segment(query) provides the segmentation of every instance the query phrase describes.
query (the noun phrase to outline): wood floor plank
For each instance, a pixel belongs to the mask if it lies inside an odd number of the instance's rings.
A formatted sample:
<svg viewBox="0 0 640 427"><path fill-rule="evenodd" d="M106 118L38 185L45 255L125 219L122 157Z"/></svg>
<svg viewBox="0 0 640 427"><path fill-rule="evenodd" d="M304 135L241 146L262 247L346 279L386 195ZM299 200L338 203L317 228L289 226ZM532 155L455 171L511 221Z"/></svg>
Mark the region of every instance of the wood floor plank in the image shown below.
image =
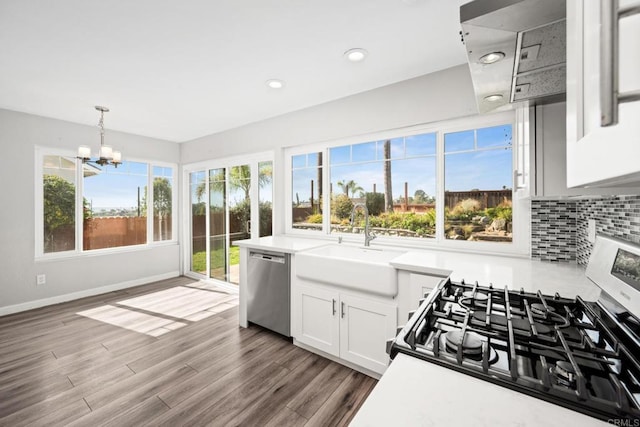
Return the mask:
<svg viewBox="0 0 640 427"><path fill-rule="evenodd" d="M83 399L79 399L66 406L59 408L53 410L37 420L38 421L31 425L44 426L68 426L70 423L86 414L90 413L90 410L86 403ZM23 425L22 423L17 425Z"/></svg>
<svg viewBox="0 0 640 427"><path fill-rule="evenodd" d="M190 399L205 389L217 390L217 381L225 377L228 388L237 385L237 380L244 380L238 372L244 370L246 374L264 365L264 356L273 354L285 345L281 342L268 342L265 337L261 337L245 346L222 349L225 355L214 359L215 363L209 364L207 368L199 371L197 375L176 387L159 394L160 398L171 407L175 408L183 402Z"/></svg>
<svg viewBox="0 0 640 427"><path fill-rule="evenodd" d="M153 398L153 402L164 410L169 409L157 396L159 392L178 384L196 373L186 365L178 369L171 371L152 380L132 377L125 381L129 386L128 391L123 391L119 384L89 395L85 399L92 412L76 420L71 426L104 425L112 419L121 415L133 416L140 417L148 418L158 413L150 413L144 403Z"/></svg>
<svg viewBox="0 0 640 427"><path fill-rule="evenodd" d="M262 382L264 377L268 377L271 372L288 372L284 369L273 363L266 362L263 358L254 358L238 367L222 377L206 386L173 407L161 393L160 395L163 401L172 407L168 412L157 419L152 419L152 424L169 426L181 423L188 423L197 419L204 419L209 420L223 407L218 403L232 392L237 394L237 390L244 390L248 385ZM283 341L277 341L265 349L264 353L270 358L278 357L285 351L287 344Z"/></svg>
<svg viewBox="0 0 640 427"><path fill-rule="evenodd" d="M157 372L147 372L129 377L122 381L107 388L103 388L85 396L85 400L93 412L108 405L112 407L118 403L140 401L151 395L157 394L180 382L185 380L198 373L189 366L184 365L164 372L161 375Z"/></svg>
<svg viewBox="0 0 640 427"><path fill-rule="evenodd" d="M41 379L22 382L20 383L14 383L0 390L0 418L52 396L65 391L73 387L67 377L55 373L48 375Z"/></svg>
<svg viewBox="0 0 640 427"><path fill-rule="evenodd" d="M287 407L306 418L311 418L327 400L336 389L344 380L351 371L350 369L341 365L333 363L328 366L303 388L300 391L291 401L287 403Z"/></svg>
<svg viewBox="0 0 640 427"><path fill-rule="evenodd" d="M246 408L240 413L236 414L232 423L247 426L260 426L269 421L272 416L285 409L287 404L297 393L302 388L311 381L323 370L330 364L329 360L317 355L310 355L302 360L304 361L297 365L296 369L289 372L282 380L278 382L265 393L257 399L253 401L250 408Z"/></svg>
<svg viewBox="0 0 640 427"><path fill-rule="evenodd" d="M104 372L102 376L96 377L90 382L84 383L76 386L61 393L56 394L27 407L12 413L6 417L0 418L0 425L5 426L19 426L35 424L40 424L39 419L48 415L48 414L68 405L73 404L80 399L86 404L82 398L97 389L107 388L121 381L130 376L134 375L132 371L123 365L118 371Z"/></svg>
<svg viewBox="0 0 640 427"><path fill-rule="evenodd" d="M265 427L301 427L305 425L308 421L308 420L294 411L286 407L284 407L276 413L274 417L273 417L264 424L262 425Z"/></svg>
<svg viewBox="0 0 640 427"><path fill-rule="evenodd" d="M156 396L154 396L149 398L130 409L124 411L114 416L110 416L107 413L103 423L97 424L104 427L135 427L142 426L150 418L167 411L170 408Z"/></svg>
<svg viewBox="0 0 640 427"><path fill-rule="evenodd" d="M255 325L245 328L238 328L238 295L228 294L212 284L179 277L16 314L0 317L0 426L33 426L162 425L264 425L277 426L346 425L376 382L372 379L293 345L289 340ZM121 325L141 327L146 335L77 314L90 310L116 314ZM157 325L176 320L172 315L186 316L177 320L186 323L182 328L152 329ZM135 303L136 307L120 304L127 301ZM148 335L164 332L156 337Z"/></svg>
<svg viewBox="0 0 640 427"><path fill-rule="evenodd" d="M309 420L306 426L312 427L316 426L320 427L327 426L347 426L375 384L375 380L363 374L354 371L345 379L324 404Z"/></svg>

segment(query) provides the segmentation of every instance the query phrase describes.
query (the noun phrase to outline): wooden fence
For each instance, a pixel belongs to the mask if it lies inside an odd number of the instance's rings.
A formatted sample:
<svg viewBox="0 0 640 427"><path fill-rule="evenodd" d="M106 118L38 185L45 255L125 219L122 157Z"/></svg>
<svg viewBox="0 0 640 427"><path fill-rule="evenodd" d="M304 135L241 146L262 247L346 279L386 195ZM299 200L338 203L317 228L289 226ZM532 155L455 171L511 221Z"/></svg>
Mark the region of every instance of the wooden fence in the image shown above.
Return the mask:
<svg viewBox="0 0 640 427"><path fill-rule="evenodd" d="M83 226L83 250L90 250L144 244L147 240L147 217L99 217L85 220ZM58 227L51 236L46 236L45 252L56 252L73 250L75 245L75 229L73 225ZM172 219L169 215L160 222L159 218L154 218L154 241L163 240L168 240L172 238Z"/></svg>

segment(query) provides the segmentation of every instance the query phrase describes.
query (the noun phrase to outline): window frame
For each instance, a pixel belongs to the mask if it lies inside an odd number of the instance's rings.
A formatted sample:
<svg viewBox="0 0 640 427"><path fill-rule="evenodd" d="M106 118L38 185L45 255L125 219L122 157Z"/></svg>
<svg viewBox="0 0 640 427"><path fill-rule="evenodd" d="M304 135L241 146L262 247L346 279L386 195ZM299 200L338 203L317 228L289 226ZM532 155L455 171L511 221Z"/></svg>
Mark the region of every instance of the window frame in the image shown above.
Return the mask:
<svg viewBox="0 0 640 427"><path fill-rule="evenodd" d="M516 182L512 182L513 226L512 242L504 243L454 240L446 239L444 234L445 212L444 200L445 196L445 169L444 135L449 133L490 127L508 124L512 125L512 173L517 170L518 148L518 139L522 137L517 131L516 111L509 111L480 116L474 116L435 123L418 125L337 139L330 141L286 148L284 153L285 191L285 233L297 236L322 238L341 237L346 241L361 242L362 236L346 233L331 233L330 215L323 215L323 223L321 232L293 228L291 203L292 197L292 156L314 152L322 152L325 159L322 172L323 188L328 189L330 180L330 149L341 146L401 137L407 137L427 133L436 133L436 233L434 239L418 239L410 237L380 236L373 243L427 249L440 248L455 251L475 252L504 254L529 255L530 246L529 233L530 205L516 194ZM329 197L323 197L323 212L329 212L330 202Z"/></svg>
<svg viewBox="0 0 640 427"><path fill-rule="evenodd" d="M169 245L174 245L178 243L178 190L179 186L178 177L178 164L169 162L127 157L126 161L145 163L147 167L147 238L144 244L87 250L83 250L83 204L84 178L82 172L82 162L77 157L76 153L72 150L35 146L34 190L35 224L35 260L43 260L73 258L123 252L146 250L150 248ZM43 163L45 156L60 156L75 159L76 163L75 214L75 250L45 253L44 249L43 174L44 170ZM172 238L160 241L154 241L153 219L154 215L153 206L153 169L156 166L172 169L171 179L172 183L172 217L171 221L172 233Z"/></svg>

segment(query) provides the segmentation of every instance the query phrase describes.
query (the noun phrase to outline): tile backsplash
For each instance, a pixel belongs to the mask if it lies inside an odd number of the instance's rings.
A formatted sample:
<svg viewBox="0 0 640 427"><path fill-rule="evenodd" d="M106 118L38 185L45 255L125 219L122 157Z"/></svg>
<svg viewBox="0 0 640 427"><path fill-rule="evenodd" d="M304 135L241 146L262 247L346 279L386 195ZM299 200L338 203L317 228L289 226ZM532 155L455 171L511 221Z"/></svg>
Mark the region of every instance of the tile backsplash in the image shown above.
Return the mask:
<svg viewBox="0 0 640 427"><path fill-rule="evenodd" d="M531 235L532 257L548 261L572 261L576 259L576 226L577 221L576 202L572 200L533 200L531 204Z"/></svg>
<svg viewBox="0 0 640 427"><path fill-rule="evenodd" d="M562 262L575 261L581 265L587 265L593 245L588 241L588 220L596 220L596 233L615 237L640 244L640 195L629 196L608 196L579 199L533 200L531 206L531 232L532 258L548 261Z"/></svg>

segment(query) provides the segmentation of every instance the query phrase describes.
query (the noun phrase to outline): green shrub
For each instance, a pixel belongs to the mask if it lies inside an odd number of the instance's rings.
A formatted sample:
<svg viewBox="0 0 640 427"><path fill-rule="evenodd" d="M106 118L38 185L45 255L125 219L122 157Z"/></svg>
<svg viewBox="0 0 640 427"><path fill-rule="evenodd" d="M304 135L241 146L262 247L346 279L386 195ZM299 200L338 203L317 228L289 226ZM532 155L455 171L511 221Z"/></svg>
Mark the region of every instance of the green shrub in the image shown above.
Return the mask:
<svg viewBox="0 0 640 427"><path fill-rule="evenodd" d="M366 205L370 215L375 216L379 215L384 212L385 208L384 203L384 194L380 193L367 192L365 195L366 201Z"/></svg>
<svg viewBox="0 0 640 427"><path fill-rule="evenodd" d="M344 194L340 194L333 197L332 201L331 212L339 219L345 219L350 217L352 210L354 205L350 198Z"/></svg>
<svg viewBox="0 0 640 427"><path fill-rule="evenodd" d="M370 225L374 227L392 229L398 229L411 231L415 232L419 235L429 234L433 234L435 230L435 210L432 209L423 214L408 212L381 213L382 215L370 217ZM365 224L360 224L358 225L362 226Z"/></svg>
<svg viewBox="0 0 640 427"><path fill-rule="evenodd" d="M446 215L448 219L457 220L469 221L472 217L478 214L480 207L480 201L473 199L466 199L457 203Z"/></svg>
<svg viewBox="0 0 640 427"><path fill-rule="evenodd" d="M323 215L321 214L311 214L313 215L309 215L305 221L305 222L309 223L318 224L322 224L323 219Z"/></svg>
<svg viewBox="0 0 640 427"><path fill-rule="evenodd" d="M485 215L493 220L499 218L504 219L508 222L512 222L512 207L503 206L499 205L499 206L492 208L487 208L485 211Z"/></svg>

